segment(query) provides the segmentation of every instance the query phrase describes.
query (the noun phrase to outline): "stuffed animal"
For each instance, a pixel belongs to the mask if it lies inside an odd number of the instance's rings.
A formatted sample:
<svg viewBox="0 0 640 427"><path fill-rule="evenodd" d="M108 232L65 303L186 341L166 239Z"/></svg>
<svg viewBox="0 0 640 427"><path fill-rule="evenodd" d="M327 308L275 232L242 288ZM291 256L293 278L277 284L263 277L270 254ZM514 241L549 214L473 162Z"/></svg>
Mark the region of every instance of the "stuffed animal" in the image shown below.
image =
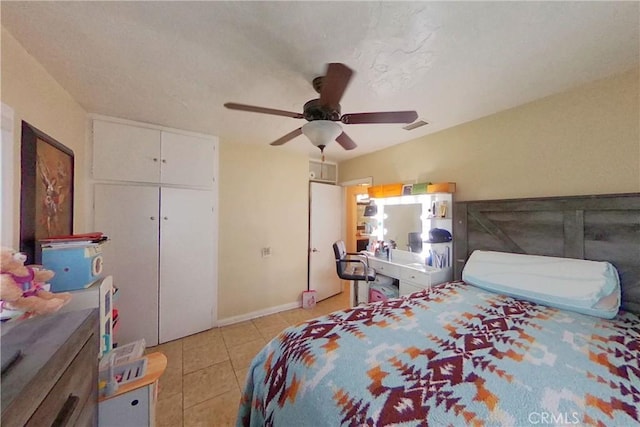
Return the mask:
<svg viewBox="0 0 640 427"><path fill-rule="evenodd" d="M36 315L52 313L58 310L70 300L71 296L68 292L62 293L52 293L45 290L42 285L53 277L54 272L32 266L25 266L26 256L9 248L2 248L0 252L0 311L7 309L25 313L21 318L27 318Z"/></svg>

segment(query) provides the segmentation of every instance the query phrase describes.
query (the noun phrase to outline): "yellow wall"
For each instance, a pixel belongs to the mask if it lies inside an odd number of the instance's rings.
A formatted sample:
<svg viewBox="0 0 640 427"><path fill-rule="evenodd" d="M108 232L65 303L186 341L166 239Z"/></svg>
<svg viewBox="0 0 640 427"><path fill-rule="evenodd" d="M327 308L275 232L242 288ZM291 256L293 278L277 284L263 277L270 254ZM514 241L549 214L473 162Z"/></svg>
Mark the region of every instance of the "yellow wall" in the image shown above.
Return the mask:
<svg viewBox="0 0 640 427"><path fill-rule="evenodd" d="M220 145L220 160L219 273L219 299L218 318L222 320L228 318L297 302L301 299L301 292L307 289L308 207L308 157L272 147L259 147L222 141ZM262 258L261 251L262 247L271 247L271 256Z"/></svg>
<svg viewBox="0 0 640 427"><path fill-rule="evenodd" d="M85 232L86 214L84 210L86 203L86 190L85 186L86 172L85 146L86 142L86 112L13 37L9 32L2 28L1 39L1 89L0 96L3 103L14 109L14 132L13 151L15 155L13 181L13 209L13 248L19 249L20 177L20 148L21 122L24 120L51 137L73 150L75 155L74 200L74 232Z"/></svg>
<svg viewBox="0 0 640 427"><path fill-rule="evenodd" d="M457 182L456 200L469 200L636 192L640 191L640 107L639 70L635 69L626 73L588 84L565 93L555 95L402 144L340 163L340 177L343 182L373 175L374 184L398 182Z"/></svg>

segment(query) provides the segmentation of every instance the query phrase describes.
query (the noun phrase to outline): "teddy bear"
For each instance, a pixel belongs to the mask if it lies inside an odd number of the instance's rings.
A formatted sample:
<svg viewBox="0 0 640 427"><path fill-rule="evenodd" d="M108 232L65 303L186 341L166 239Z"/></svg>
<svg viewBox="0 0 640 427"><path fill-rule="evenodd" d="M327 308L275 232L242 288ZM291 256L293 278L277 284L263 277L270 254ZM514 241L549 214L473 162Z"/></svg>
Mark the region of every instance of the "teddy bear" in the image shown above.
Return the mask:
<svg viewBox="0 0 640 427"><path fill-rule="evenodd" d="M0 294L1 308L25 313L21 318L28 318L36 315L53 313L58 310L68 302L71 297L71 293L52 293L45 290L42 285L56 274L52 271L25 265L26 256L9 248L1 248L0 253Z"/></svg>

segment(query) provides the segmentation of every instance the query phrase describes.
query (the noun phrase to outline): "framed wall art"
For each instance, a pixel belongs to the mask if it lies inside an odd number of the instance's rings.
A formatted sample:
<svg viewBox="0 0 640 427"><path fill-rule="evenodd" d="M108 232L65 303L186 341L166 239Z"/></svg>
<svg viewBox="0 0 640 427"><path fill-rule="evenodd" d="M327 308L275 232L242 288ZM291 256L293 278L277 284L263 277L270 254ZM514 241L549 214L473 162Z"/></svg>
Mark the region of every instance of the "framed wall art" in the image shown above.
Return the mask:
<svg viewBox="0 0 640 427"><path fill-rule="evenodd" d="M37 263L41 262L39 239L55 236L68 235L73 234L73 210L74 156L73 151L23 120L22 125L21 148L20 233L20 250L28 256L27 263Z"/></svg>

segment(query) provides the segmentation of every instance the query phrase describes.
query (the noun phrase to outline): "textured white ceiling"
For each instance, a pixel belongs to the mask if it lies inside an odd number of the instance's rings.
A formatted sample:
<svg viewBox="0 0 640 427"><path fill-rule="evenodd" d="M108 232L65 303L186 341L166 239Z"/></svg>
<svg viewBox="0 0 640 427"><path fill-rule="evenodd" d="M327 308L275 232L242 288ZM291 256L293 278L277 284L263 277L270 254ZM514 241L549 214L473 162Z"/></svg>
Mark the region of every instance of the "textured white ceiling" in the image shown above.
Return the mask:
<svg viewBox="0 0 640 427"><path fill-rule="evenodd" d="M228 143L265 145L303 124L303 120L224 109L223 103L228 101L299 112L306 101L317 97L310 80L323 73L327 62L344 62L356 73L342 100L342 113L415 109L431 125L406 132L401 125L343 125L343 129L359 144L357 150L345 151L335 143L326 148L327 159L339 161L403 142L638 66L640 45L639 2L151 2L0 2L2 24L84 108L91 112L216 135ZM303 135L274 150L297 150L318 158L319 152Z"/></svg>

